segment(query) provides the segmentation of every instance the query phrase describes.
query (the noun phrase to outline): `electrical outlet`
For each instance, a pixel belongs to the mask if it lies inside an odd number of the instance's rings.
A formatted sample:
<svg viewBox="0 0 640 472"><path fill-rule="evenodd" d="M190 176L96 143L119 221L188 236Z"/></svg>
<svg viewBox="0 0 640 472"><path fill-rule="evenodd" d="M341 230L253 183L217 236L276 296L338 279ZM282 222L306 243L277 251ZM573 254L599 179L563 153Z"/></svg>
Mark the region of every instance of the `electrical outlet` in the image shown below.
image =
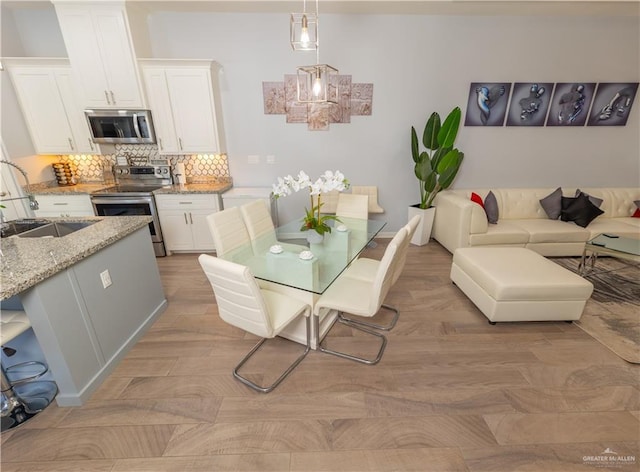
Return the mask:
<svg viewBox="0 0 640 472"><path fill-rule="evenodd" d="M109 271L106 270L102 272L101 271L100 275L103 287L105 289L112 285L112 282Z"/></svg>
<svg viewBox="0 0 640 472"><path fill-rule="evenodd" d="M249 155L248 158L248 164L259 164L260 162L260 156L258 155Z"/></svg>

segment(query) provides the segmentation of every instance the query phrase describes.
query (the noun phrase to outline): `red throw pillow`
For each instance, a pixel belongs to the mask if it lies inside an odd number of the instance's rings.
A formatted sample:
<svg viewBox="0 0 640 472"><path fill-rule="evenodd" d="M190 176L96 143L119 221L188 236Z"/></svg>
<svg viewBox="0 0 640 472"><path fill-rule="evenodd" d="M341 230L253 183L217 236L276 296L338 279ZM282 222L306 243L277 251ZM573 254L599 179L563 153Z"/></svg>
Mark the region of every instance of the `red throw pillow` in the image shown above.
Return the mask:
<svg viewBox="0 0 640 472"><path fill-rule="evenodd" d="M640 208L637 208L633 214L632 217L639 218L640 218Z"/></svg>
<svg viewBox="0 0 640 472"><path fill-rule="evenodd" d="M472 201L478 204L484 209L484 204L482 199L479 195L474 192L472 192L470 199Z"/></svg>

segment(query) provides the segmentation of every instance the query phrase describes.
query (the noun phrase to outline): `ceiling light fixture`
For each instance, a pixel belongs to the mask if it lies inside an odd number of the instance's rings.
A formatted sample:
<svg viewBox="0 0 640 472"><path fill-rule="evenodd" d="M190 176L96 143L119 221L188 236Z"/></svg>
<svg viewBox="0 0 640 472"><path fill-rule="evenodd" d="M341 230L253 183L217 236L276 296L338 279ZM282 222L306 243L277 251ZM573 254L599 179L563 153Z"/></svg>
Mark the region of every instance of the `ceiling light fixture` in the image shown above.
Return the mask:
<svg viewBox="0 0 640 472"><path fill-rule="evenodd" d="M290 42L293 49L305 51L310 50L316 50L318 46L318 0L316 0L316 12L306 12L306 0L303 1L303 13L291 13L290 18Z"/></svg>
<svg viewBox="0 0 640 472"><path fill-rule="evenodd" d="M316 54L316 64L308 66L299 66L297 69L297 101L301 103L338 103L338 70L327 64L320 64L319 53L320 48L319 43L319 33L317 28L318 22L318 0L316 0L316 10L314 18L315 31L313 31ZM309 32L309 18L303 14L301 24L306 26L300 30ZM293 39L293 29L292 32L292 45L294 44ZM306 13L306 2L304 7Z"/></svg>

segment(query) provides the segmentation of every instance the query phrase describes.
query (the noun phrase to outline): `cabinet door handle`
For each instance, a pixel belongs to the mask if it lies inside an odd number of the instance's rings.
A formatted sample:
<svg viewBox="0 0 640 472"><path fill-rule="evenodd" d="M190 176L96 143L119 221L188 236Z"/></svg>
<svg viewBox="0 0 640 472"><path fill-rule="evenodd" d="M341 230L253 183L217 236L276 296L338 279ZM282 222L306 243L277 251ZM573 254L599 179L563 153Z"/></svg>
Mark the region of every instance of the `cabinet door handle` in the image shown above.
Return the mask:
<svg viewBox="0 0 640 472"><path fill-rule="evenodd" d="M5 196L10 195L10 193L2 191L1 193L0 191L0 197L4 197Z"/></svg>
<svg viewBox="0 0 640 472"><path fill-rule="evenodd" d="M111 98L112 104L114 104L115 106L116 102L114 96L114 95L113 91L110 91Z"/></svg>
<svg viewBox="0 0 640 472"><path fill-rule="evenodd" d="M94 145L91 139L92 138L87 138L89 143L90 147L91 150L95 150Z"/></svg>
<svg viewBox="0 0 640 472"><path fill-rule="evenodd" d="M108 91L106 89L104 92L107 103L107 104L111 104L110 100L109 99Z"/></svg>
<svg viewBox="0 0 640 472"><path fill-rule="evenodd" d="M181 205L185 204L189 204L189 205L193 203L194 202L188 201L180 201L179 204Z"/></svg>
<svg viewBox="0 0 640 472"><path fill-rule="evenodd" d="M193 224L193 221L192 214L190 211L189 214L190 223Z"/></svg>
<svg viewBox="0 0 640 472"><path fill-rule="evenodd" d="M160 150L163 150L162 138L158 138L158 141Z"/></svg>
<svg viewBox="0 0 640 472"><path fill-rule="evenodd" d="M188 224L187 215L188 214L184 213L183 214L185 220L185 224Z"/></svg>
<svg viewBox="0 0 640 472"><path fill-rule="evenodd" d="M69 145L71 150L74 150L74 147L73 142L71 138L68 138Z"/></svg>
<svg viewBox="0 0 640 472"><path fill-rule="evenodd" d="M184 150L183 149L182 139L181 138L177 138L179 139L179 146L180 150Z"/></svg>
<svg viewBox="0 0 640 472"><path fill-rule="evenodd" d="M53 205L56 206L54 205L61 206L65 206L69 204L66 202L54 202Z"/></svg>

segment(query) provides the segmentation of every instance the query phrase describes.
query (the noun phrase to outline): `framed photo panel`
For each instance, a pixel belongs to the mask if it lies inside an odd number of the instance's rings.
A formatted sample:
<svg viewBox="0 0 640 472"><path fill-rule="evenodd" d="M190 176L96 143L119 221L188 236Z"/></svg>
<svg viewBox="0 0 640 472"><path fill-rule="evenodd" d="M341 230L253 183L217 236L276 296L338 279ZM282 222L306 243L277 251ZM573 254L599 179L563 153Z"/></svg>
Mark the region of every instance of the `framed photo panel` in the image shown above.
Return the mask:
<svg viewBox="0 0 640 472"><path fill-rule="evenodd" d="M638 89L638 82L634 83L599 83L597 89L593 102L588 122L588 126L625 126Z"/></svg>
<svg viewBox="0 0 640 472"><path fill-rule="evenodd" d="M470 85L465 122L465 126L503 126L506 114L507 106L511 87L511 83L487 83L475 82Z"/></svg>
<svg viewBox="0 0 640 472"><path fill-rule="evenodd" d="M595 89L596 83L576 82L570 83L556 83L549 113L546 124L548 126L584 126Z"/></svg>
<svg viewBox="0 0 640 472"><path fill-rule="evenodd" d="M554 83L546 82L529 82L525 83L514 83L506 124L508 126L544 126L553 93Z"/></svg>

